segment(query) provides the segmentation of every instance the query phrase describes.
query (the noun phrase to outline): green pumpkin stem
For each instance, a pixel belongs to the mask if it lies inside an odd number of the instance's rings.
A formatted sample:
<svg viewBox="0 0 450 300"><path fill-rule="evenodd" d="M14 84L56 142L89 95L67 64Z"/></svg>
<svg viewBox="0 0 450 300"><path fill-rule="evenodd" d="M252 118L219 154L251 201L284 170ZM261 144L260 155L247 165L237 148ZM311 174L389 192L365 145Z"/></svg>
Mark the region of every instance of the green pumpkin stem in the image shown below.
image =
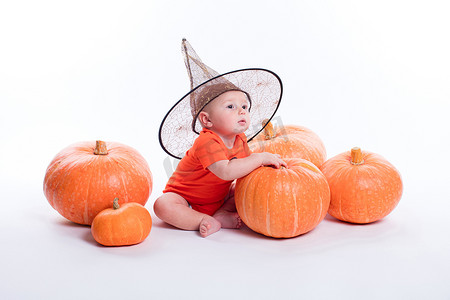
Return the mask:
<svg viewBox="0 0 450 300"><path fill-rule="evenodd" d="M119 199L117 196L113 201L113 206L114 210L115 210L120 208L119 202L118 204Z"/></svg>

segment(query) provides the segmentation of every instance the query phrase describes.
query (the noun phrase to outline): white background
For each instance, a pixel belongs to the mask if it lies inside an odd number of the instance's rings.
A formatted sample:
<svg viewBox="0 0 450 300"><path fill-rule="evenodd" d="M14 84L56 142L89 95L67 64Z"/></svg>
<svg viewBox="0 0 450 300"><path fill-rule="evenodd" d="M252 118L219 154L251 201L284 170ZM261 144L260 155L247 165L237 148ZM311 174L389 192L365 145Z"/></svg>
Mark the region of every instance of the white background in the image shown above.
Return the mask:
<svg viewBox="0 0 450 300"><path fill-rule="evenodd" d="M449 160L450 64L449 19L450 5L446 1L156 1L3 1L0 7L0 233L0 299L257 299L450 299L450 223ZM157 134L160 122L171 106L188 91L189 84L180 49L183 36L187 38L205 63L220 73L248 67L268 68L279 74L284 84L284 96L277 115L283 123L307 126L323 138L329 158L356 146L382 155L400 170L404 183L403 197L396 209L382 221L363 226L346 224L328 217L311 232L293 239L279 240L263 237L249 230L223 230L205 239L194 232L176 230L165 225L153 215L152 204L164 188L172 162L159 146ZM65 220L49 205L41 190L46 167L57 152L75 142L96 139L120 142L136 148L148 161L154 177L154 189L146 206L152 213L154 224L149 237L140 245L117 248L100 247L91 237L89 227L77 225Z"/></svg>

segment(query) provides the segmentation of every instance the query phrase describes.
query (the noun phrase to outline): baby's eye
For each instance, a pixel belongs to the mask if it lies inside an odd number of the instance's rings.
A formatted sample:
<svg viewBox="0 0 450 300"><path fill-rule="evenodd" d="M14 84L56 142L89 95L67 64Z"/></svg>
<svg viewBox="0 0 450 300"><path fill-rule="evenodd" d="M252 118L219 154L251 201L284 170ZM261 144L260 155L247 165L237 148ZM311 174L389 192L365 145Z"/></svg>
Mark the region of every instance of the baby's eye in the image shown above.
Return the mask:
<svg viewBox="0 0 450 300"><path fill-rule="evenodd" d="M234 105L231 104L227 106L227 108L232 109L234 108Z"/></svg>
<svg viewBox="0 0 450 300"><path fill-rule="evenodd" d="M243 105L242 108L245 110L247 110L248 106L247 105Z"/></svg>

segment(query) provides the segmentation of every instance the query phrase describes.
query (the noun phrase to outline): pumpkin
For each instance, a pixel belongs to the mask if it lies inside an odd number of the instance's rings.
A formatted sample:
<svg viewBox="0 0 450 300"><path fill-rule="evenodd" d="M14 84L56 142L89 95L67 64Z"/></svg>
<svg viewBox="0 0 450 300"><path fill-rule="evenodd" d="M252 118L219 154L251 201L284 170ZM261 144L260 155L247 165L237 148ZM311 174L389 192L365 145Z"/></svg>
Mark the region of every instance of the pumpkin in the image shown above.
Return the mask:
<svg viewBox="0 0 450 300"><path fill-rule="evenodd" d="M362 151L357 146L349 151L338 155L325 162L321 167L322 172L326 177L330 186L331 196L330 207L328 213L337 219L348 222L362 224L374 222L386 216L396 207L400 200L403 188L401 177L399 173L395 167L380 155L366 151Z"/></svg>
<svg viewBox="0 0 450 300"><path fill-rule="evenodd" d="M91 228L91 232L95 240L99 243L105 246L121 246L137 244L145 240L151 231L152 223L151 215L145 207L138 203L127 203L120 206L118 197L113 200L113 208L109 208L102 211L94 218Z"/></svg>
<svg viewBox="0 0 450 300"><path fill-rule="evenodd" d="M264 130L249 142L249 147L252 152L268 152L278 154L283 158L300 158L308 160L318 167L326 160L326 150L323 143L316 133L305 127L293 125L279 126L275 129L274 128L270 121L264 129ZM263 121L263 125L267 123L267 120Z"/></svg>
<svg viewBox="0 0 450 300"><path fill-rule="evenodd" d="M135 202L145 205L150 195L152 188L152 175L145 159L134 149L119 143L98 141L96 142L82 142L71 145L58 153L48 166L44 180L44 193L50 205L64 217L76 223L90 225L97 214L110 206L112 198L119 197L123 203L130 202Z"/></svg>
<svg viewBox="0 0 450 300"><path fill-rule="evenodd" d="M330 192L326 179L317 167L307 160L296 158L285 159L288 167L276 169L268 166L259 167L246 176L237 180L235 190L235 202L238 213L243 222L254 231L270 237L281 238L291 238L305 233L316 227L324 218L328 209L330 198Z"/></svg>

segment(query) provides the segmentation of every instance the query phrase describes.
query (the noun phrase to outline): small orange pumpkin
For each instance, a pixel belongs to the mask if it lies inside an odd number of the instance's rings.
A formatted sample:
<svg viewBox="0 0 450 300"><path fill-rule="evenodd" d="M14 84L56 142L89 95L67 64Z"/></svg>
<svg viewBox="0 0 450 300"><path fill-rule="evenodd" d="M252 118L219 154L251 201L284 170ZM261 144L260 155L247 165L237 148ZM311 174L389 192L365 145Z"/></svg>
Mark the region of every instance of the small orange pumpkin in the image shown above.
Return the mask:
<svg viewBox="0 0 450 300"><path fill-rule="evenodd" d="M235 190L235 200L238 213L244 223L252 230L267 236L278 238L287 238L294 237L312 230L324 219L328 209L330 198L330 191L325 177L315 165L303 159L295 158L286 158L287 168L276 169L271 167L260 167L244 177L237 180Z"/></svg>
<svg viewBox="0 0 450 300"><path fill-rule="evenodd" d="M137 244L145 240L151 231L152 223L151 215L145 207L137 203L125 203L120 207L118 202L119 198L115 198L113 202L113 208L109 208L102 211L94 218L91 227L91 232L95 240L99 243L105 246L121 246Z"/></svg>
<svg viewBox="0 0 450 300"><path fill-rule="evenodd" d="M321 167L322 172L326 177L330 186L331 196L330 207L328 213L337 219L348 222L362 224L374 222L386 216L396 207L400 200L403 188L401 177L396 168L381 156L377 154L361 150L360 148L356 147L349 151L338 155L325 162Z"/></svg>
<svg viewBox="0 0 450 300"><path fill-rule="evenodd" d="M323 143L316 133L305 127L293 125L279 126L275 129L274 128L270 121L263 131L249 142L249 147L252 152L268 152L278 154L283 158L301 158L310 161L319 168L326 159L326 150ZM267 120L262 123L266 124Z"/></svg>
<svg viewBox="0 0 450 300"><path fill-rule="evenodd" d="M50 205L64 217L76 223L90 225L97 214L101 211L109 207L112 199L117 196L124 202L135 202L145 205L152 191L152 175L146 160L134 149L120 143L98 141L94 142L82 142L71 145L58 153L47 168L44 181L44 193Z"/></svg>

